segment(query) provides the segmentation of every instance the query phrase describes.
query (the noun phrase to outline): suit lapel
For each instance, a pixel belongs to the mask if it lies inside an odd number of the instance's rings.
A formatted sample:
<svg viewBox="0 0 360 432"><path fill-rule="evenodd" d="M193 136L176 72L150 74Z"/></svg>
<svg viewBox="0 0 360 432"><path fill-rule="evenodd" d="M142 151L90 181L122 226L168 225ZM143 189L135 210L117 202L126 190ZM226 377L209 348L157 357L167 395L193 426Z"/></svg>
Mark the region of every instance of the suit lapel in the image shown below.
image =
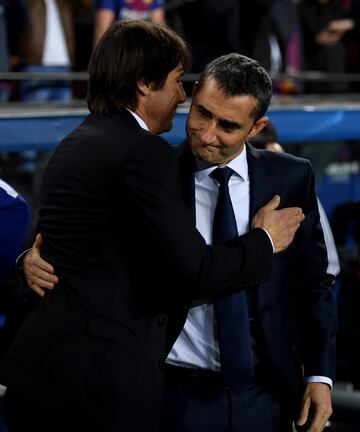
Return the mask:
<svg viewBox="0 0 360 432"><path fill-rule="evenodd" d="M247 154L248 168L250 183L250 223L255 213L277 194L279 194L280 189L279 178L277 174L277 169L273 161L269 161L266 153L258 150L247 144ZM272 297L272 286L270 281L262 284L261 289L250 292L250 301L249 306L253 316L257 318L267 335L268 330L272 328L270 317L268 313Z"/></svg>
<svg viewBox="0 0 360 432"><path fill-rule="evenodd" d="M269 162L265 153L255 149L250 145L246 143L247 149L247 156L248 168L250 183L250 209L249 220L250 222L257 211L265 204L272 199L275 194L279 192L279 181L274 164Z"/></svg>

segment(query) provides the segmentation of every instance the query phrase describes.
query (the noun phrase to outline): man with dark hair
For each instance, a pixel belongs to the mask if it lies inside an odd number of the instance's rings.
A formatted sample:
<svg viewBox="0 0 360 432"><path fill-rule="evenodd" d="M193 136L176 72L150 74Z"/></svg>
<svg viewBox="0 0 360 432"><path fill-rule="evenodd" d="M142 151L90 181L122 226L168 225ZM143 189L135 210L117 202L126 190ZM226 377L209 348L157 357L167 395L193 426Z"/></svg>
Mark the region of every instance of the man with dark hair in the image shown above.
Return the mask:
<svg viewBox="0 0 360 432"><path fill-rule="evenodd" d="M255 149L246 142L256 136L269 122L265 115L271 96L271 80L266 71L255 61L236 53L216 59L208 65L194 90L187 125L187 139L184 152L179 159L185 199L194 209L197 227L208 243L216 243L215 232L218 206L223 186L215 173L221 166L233 171L228 183L238 235L247 232L253 213L275 193L282 197L282 206L302 205L306 217L290 248L274 257L271 280L246 291L252 350L252 364L251 379L244 382L244 355L241 351L244 332L237 338L236 333L241 325L239 317L240 306L234 314L231 305L235 300L227 302L225 312L217 297L199 299L191 305L183 330L168 356L165 371L165 390L161 431L168 432L291 432L293 421L311 431L322 431L331 413L330 389L334 378L335 360L335 313L331 291L334 276L327 273L327 258L314 189L314 176L308 161L285 154L277 154ZM228 351L233 359L238 358L237 365L228 361ZM225 296L230 299L238 295L234 294Z"/></svg>
<svg viewBox="0 0 360 432"><path fill-rule="evenodd" d="M169 29L146 22L116 22L104 35L97 46L90 64L88 101L91 113L80 126L61 142L53 154L44 177L38 230L43 236L42 252L45 259L55 266L59 279L58 287L37 301L22 324L1 366L0 382L7 386L5 398L6 418L9 431L23 432L33 430L40 432L72 430L128 432L157 431L160 412L166 332L175 340L182 322L173 315L174 327L167 329L167 315L181 306L182 314L191 298L202 298L222 291L233 292L267 279L274 251L281 251L289 245L304 216L299 208L276 210L280 197L273 197L256 215L249 233L241 237L234 234L231 239L213 247L208 246L195 228L190 210L183 205L176 159L168 144L156 134L170 129L177 105L185 100L181 77L190 58L184 40Z"/></svg>

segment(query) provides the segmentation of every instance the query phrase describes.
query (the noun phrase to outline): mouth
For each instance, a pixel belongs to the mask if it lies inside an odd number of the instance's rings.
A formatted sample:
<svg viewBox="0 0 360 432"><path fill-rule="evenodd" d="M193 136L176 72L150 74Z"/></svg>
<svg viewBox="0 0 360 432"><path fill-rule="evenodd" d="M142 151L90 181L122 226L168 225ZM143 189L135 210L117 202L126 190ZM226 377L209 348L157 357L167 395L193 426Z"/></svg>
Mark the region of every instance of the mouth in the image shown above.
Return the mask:
<svg viewBox="0 0 360 432"><path fill-rule="evenodd" d="M213 144L205 144L204 147L209 150L211 151L218 150L221 148L219 145Z"/></svg>

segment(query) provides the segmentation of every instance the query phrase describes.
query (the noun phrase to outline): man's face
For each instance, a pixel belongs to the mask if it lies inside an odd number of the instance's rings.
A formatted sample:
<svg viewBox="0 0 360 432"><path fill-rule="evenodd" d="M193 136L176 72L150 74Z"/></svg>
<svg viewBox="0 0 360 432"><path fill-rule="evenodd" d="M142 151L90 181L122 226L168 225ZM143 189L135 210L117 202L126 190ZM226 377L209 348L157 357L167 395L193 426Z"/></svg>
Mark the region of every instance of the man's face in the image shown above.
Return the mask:
<svg viewBox="0 0 360 432"><path fill-rule="evenodd" d="M176 68L169 73L165 82L162 88L157 90L154 89L149 93L147 103L147 108L150 120L150 129L152 133L157 134L168 131L172 128L174 118L178 104L186 102L186 95L182 85L181 79L184 73L183 67L180 63Z"/></svg>
<svg viewBox="0 0 360 432"><path fill-rule="evenodd" d="M193 155L197 158L216 165L227 163L241 153L246 139L254 136L267 124L268 120L265 116L255 122L252 113L256 105L256 99L251 96L245 95L226 97L222 89L221 90L214 78L208 78L200 89L195 89L187 122L187 131L188 139Z"/></svg>

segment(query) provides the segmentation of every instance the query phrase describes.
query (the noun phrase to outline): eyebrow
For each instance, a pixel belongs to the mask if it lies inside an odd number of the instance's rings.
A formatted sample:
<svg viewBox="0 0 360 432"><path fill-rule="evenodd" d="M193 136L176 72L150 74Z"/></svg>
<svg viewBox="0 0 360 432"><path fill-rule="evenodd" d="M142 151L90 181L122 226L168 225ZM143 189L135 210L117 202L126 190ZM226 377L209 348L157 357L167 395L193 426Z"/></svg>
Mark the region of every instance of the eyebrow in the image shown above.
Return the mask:
<svg viewBox="0 0 360 432"><path fill-rule="evenodd" d="M219 118L218 121L219 124L223 127L229 128L240 129L242 128L242 124L234 121L228 120L223 118ZM199 109L204 112L204 113L210 117L213 117L213 113L207 109L202 105L201 104L197 104L198 108Z"/></svg>

